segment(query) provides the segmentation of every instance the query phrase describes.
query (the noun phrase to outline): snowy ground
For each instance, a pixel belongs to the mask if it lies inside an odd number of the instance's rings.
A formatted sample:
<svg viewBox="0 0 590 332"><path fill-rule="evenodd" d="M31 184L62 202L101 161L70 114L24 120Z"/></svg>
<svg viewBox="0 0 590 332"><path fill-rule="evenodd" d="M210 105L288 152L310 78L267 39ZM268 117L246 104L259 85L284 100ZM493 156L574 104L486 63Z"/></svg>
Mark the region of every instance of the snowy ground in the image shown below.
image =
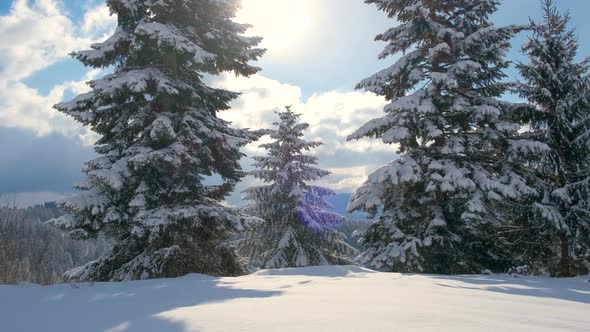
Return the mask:
<svg viewBox="0 0 590 332"><path fill-rule="evenodd" d="M0 330L7 332L57 332L189 331L427 331L590 331L590 282L585 278L563 280L546 278L499 276L439 276L378 273L356 267L322 267L265 271L239 278L216 278L200 275L192 275L177 279L154 280L137 282L64 285L45 287L27 285L15 286L0 286Z"/></svg>

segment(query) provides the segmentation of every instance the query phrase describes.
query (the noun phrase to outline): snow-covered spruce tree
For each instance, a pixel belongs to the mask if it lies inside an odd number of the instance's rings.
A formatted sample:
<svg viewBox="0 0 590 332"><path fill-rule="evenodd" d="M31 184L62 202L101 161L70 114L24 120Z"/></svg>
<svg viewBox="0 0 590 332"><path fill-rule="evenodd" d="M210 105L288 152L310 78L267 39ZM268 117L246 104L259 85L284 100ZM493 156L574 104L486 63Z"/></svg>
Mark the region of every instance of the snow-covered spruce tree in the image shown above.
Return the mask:
<svg viewBox="0 0 590 332"><path fill-rule="evenodd" d="M264 185L245 189L245 199L254 203L247 207L247 211L262 218L265 222L256 226L241 243L242 253L251 258L251 264L256 267L267 268L276 268L351 263L356 250L347 244L345 235L335 230L334 226L345 220L344 216L325 210L331 207L324 197L335 194L331 189L307 184L330 174L328 171L317 168L317 158L304 153L320 145L320 142L308 142L302 138L309 124L299 122L300 114L293 113L288 106L286 111L278 113L281 121L274 123L278 128L267 131L273 141L260 146L269 152L267 156L254 157L256 170L252 171L251 175L263 181Z"/></svg>
<svg viewBox="0 0 590 332"><path fill-rule="evenodd" d="M256 139L260 134L244 130L231 128L229 123L218 118L217 113L228 108L237 93L208 87L203 80L205 74L215 75L228 71L247 76L260 70L247 64L263 55L264 50L255 48L261 38L248 38L243 35L248 26L232 22L239 5L239 0L107 0L111 13L118 16L118 25L113 35L104 42L92 45L92 50L77 52L72 55L87 66L97 68L114 67L114 73L90 82L91 92L77 96L74 100L56 105L56 109L72 117L102 136L94 146L100 157L85 164L87 182L77 187L82 191L79 196L64 203L68 215L53 222L78 238L92 237L104 232L117 241L113 249L103 257L68 273L69 278L81 280L122 280L177 276L193 272L221 275L238 275L246 272L237 255L224 242L232 230L239 229L254 219L239 215L221 206L220 202L244 175L239 165L240 147ZM222 180L221 184L207 185L204 179L217 174Z"/></svg>
<svg viewBox="0 0 590 332"><path fill-rule="evenodd" d="M590 70L590 58L576 64L578 45L574 32L568 28L569 15L559 13L552 0L543 0L544 20L542 24L532 24L533 35L524 46L522 51L530 57L530 63L517 65L526 82L518 86L521 96L528 99L534 107L529 114L530 128L523 135L544 143L548 148L540 155L527 163L538 179L534 182L539 186L540 198L533 206L534 213L527 228L530 230L529 239L541 238L547 241L543 244L546 248L559 247L554 256L560 258L547 263L550 270L557 271L560 276L569 276L575 273L587 273L590 266ZM540 249L527 251L534 256L539 255ZM557 242L557 246L550 245Z"/></svg>
<svg viewBox="0 0 590 332"><path fill-rule="evenodd" d="M495 251L493 233L505 218L504 209L498 209L506 199L518 199L536 193L527 183L517 165L507 158L510 152L534 147L533 142L512 141L521 125L511 119L517 106L498 99L510 85L500 82L509 63L503 58L510 46L510 39L522 28L513 26L500 28L493 25L489 17L497 10L498 0L366 0L398 21L399 25L375 37L387 44L380 58L402 53L401 58L391 66L360 82L357 87L385 97L390 103L384 109L385 115L369 122L348 137L350 141L367 137L381 138L385 144L399 144L400 158L378 169L352 196L348 207L350 211L361 209L373 213L382 208L382 216L366 231L361 233L359 241L367 249L357 257L359 263L384 271L420 271L436 273L479 273L485 268L502 270L503 259Z"/></svg>

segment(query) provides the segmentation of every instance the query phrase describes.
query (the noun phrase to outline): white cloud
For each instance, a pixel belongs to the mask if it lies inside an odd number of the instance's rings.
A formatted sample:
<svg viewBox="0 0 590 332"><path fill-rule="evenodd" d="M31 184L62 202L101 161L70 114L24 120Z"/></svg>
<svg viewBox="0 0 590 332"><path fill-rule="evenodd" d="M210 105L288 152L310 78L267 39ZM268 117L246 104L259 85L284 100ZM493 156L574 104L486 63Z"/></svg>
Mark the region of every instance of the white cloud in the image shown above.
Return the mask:
<svg viewBox="0 0 590 332"><path fill-rule="evenodd" d="M340 192L350 192L364 182L368 174L379 166L395 158L395 147L384 144L378 140L366 140L347 142L346 137L367 121L382 115L382 110L386 103L385 99L369 93L333 91L314 95L307 99L303 98L300 87L283 83L258 75L247 78L225 75L215 85L219 87L243 93L233 104L232 109L221 113L221 117L232 122L237 126L255 129L270 128L276 119L275 111L291 104L293 110L302 114L302 121L310 123L306 138L321 141L325 144L313 152L320 158L320 166L329 169L333 174L321 182ZM257 142L247 147L248 156L265 153L257 146L262 142Z"/></svg>
<svg viewBox="0 0 590 332"><path fill-rule="evenodd" d="M72 51L88 46L92 41L88 37L77 33L76 28L70 19L64 15L65 9L56 0L37 0L30 4L25 0L15 0L8 15L0 17L0 65L2 69L0 77L6 81L17 81L28 77L35 72L48 66L64 58Z"/></svg>
<svg viewBox="0 0 590 332"><path fill-rule="evenodd" d="M325 143L330 143L331 148L340 147L346 144L347 148L360 152L369 149L378 149L383 148L383 144L374 144L368 141L352 142L345 142L345 138L360 126L371 119L381 115L386 102L383 98L369 93L359 92L344 92L334 91L325 93L315 94L305 101L299 87L280 82L260 75L256 75L249 78L226 75L214 85L218 87L241 92L242 94L232 106L232 109L221 113L223 118L234 123L236 126L256 129L270 127L276 119L274 112L281 109L290 104L293 110L302 114L302 120L310 124L310 130L307 136L312 139L319 138Z"/></svg>
<svg viewBox="0 0 590 332"><path fill-rule="evenodd" d="M25 84L21 82L8 82L0 80L0 126L12 128L21 128L33 130L39 135L44 135L55 132L68 136L79 136L85 144L88 140L92 140L92 136L89 131L69 117L52 109L53 105L60 102L64 99L64 94L69 91L75 94L86 92L88 88L85 82L93 78L98 74L98 70L92 70L80 81L70 81L54 86L51 90L48 95L42 95L36 90L29 87Z"/></svg>
<svg viewBox="0 0 590 332"><path fill-rule="evenodd" d="M97 35L101 33L105 33L113 27L116 22L116 16L111 16L108 8L104 5L100 5L90 9L85 13L82 25L82 31L87 34L92 35Z"/></svg>
<svg viewBox="0 0 590 332"><path fill-rule="evenodd" d="M8 14L0 17L0 126L7 127L30 129L41 135L57 132L66 135L78 136L87 143L93 137L88 131L72 120L52 109L53 105L63 100L65 92L81 93L87 89L84 83L96 75L98 71L92 70L80 81L65 82L53 87L46 96L22 82L33 74L65 59L72 51L87 48L99 38L103 38L105 33L113 28L114 18L108 16L108 10L104 4L90 9L86 13L81 23L77 25L66 15L66 11L61 2L54 0L37 0L33 1L15 0Z"/></svg>
<svg viewBox="0 0 590 332"><path fill-rule="evenodd" d="M331 178L328 178L322 183L328 186L332 189L336 191L343 192L351 192L358 187L367 180L367 176L372 169L373 168L366 165L361 166L346 167L334 168L329 168L333 175Z"/></svg>

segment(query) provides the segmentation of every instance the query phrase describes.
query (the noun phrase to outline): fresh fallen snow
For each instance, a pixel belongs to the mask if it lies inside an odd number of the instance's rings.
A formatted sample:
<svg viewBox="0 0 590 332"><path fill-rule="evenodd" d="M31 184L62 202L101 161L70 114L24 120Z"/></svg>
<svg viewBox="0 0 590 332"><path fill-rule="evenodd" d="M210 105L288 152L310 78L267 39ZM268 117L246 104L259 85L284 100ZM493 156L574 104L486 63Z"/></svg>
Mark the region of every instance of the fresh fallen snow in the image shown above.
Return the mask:
<svg viewBox="0 0 590 332"><path fill-rule="evenodd" d="M590 283L587 278L559 279L536 277L514 277L506 275L456 276L380 273L353 266L332 266L260 271L252 275L236 278L217 278L201 275L190 275L182 278L116 283L72 284L43 287L30 285L0 286L0 331L64 332L191 331L439 331L590 331Z"/></svg>

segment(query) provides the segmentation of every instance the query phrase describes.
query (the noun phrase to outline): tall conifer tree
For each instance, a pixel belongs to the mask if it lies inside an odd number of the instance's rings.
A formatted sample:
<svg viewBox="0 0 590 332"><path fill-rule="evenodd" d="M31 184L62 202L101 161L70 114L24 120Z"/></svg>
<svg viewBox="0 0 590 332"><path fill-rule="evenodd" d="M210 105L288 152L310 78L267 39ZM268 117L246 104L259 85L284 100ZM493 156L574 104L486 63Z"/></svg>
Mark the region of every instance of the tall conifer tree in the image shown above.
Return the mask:
<svg viewBox="0 0 590 332"><path fill-rule="evenodd" d="M552 0L543 0L544 22L540 24L532 23L533 35L523 47L523 52L529 56L530 63L517 65L526 82L518 86L521 96L527 98L535 107L528 113L529 129L522 135L544 143L546 147L542 153L521 162L527 164L536 177L535 182L540 194L533 206L533 215L528 217L527 237L536 241L527 241L528 246L543 247L535 250L527 250L532 260L537 261L541 252L552 248L552 243L557 243L557 252L553 251L555 260L541 261L551 270L562 276L569 276L575 273L587 273L590 265L590 59L586 58L580 62L576 62L578 43L574 31L568 28L569 14L561 15Z"/></svg>
<svg viewBox="0 0 590 332"><path fill-rule="evenodd" d="M53 222L67 229L72 236L80 238L93 237L103 232L114 238L116 243L113 249L103 257L68 273L71 278L83 280L120 280L178 276L192 272L220 275L239 275L246 271L236 255L225 243L231 231L243 227L250 219L236 214L221 206L220 202L243 176L239 163L242 154L239 149L258 137L257 133L232 128L229 123L218 118L217 113L229 108L229 103L239 95L230 91L209 87L204 80L204 75L215 75L229 71L248 77L260 69L247 64L263 55L264 50L255 48L261 38L243 36L249 26L232 22L239 5L239 0L107 0L112 15L118 16L118 25L113 35L104 42L92 45L90 50L72 54L86 66L97 68L114 67L114 73L88 83L93 90L55 107L101 135L94 148L100 157L85 164L86 182L77 187L83 192L63 205L70 214ZM205 177L219 175L221 183L214 185L206 184Z"/></svg>
<svg viewBox="0 0 590 332"><path fill-rule="evenodd" d="M520 150L534 150L534 142L514 139L520 127L518 119L512 120L516 106L498 99L510 86L501 82L509 64L505 59L511 39L520 27L495 27L489 18L497 9L499 0L366 0L400 23L375 38L388 44L379 57L384 58L401 53L401 58L393 65L360 82L357 87L383 96L390 102L384 109L385 115L367 123L349 137L351 141L367 137L381 138L385 144L399 144L400 158L379 169L354 193L349 204L349 211L362 209L374 213L382 207L382 215L369 229L361 234L360 241L366 249L358 258L359 263L384 271L421 271L437 273L480 273L484 268L499 269L501 263L493 245L494 239L489 236L505 217L497 208L508 199L519 199L537 194L507 156Z"/></svg>
<svg viewBox="0 0 590 332"><path fill-rule="evenodd" d="M298 120L300 114L292 112L288 106L286 111L278 113L281 121L274 123L277 128L268 132L273 141L260 147L268 151L268 156L254 157L256 170L250 172L254 177L263 181L264 185L250 188L245 191L245 199L252 201L254 205L248 206L247 211L264 219L264 223L255 227L241 246L244 254L250 257L252 265L264 268L275 268L350 263L356 250L347 244L344 234L336 231L333 227L345 220L344 216L325 210L331 207L324 197L336 194L332 190L308 183L320 179L331 174L316 167L318 161L316 157L304 153L319 146L321 142L309 142L303 139L304 133L309 125Z"/></svg>

